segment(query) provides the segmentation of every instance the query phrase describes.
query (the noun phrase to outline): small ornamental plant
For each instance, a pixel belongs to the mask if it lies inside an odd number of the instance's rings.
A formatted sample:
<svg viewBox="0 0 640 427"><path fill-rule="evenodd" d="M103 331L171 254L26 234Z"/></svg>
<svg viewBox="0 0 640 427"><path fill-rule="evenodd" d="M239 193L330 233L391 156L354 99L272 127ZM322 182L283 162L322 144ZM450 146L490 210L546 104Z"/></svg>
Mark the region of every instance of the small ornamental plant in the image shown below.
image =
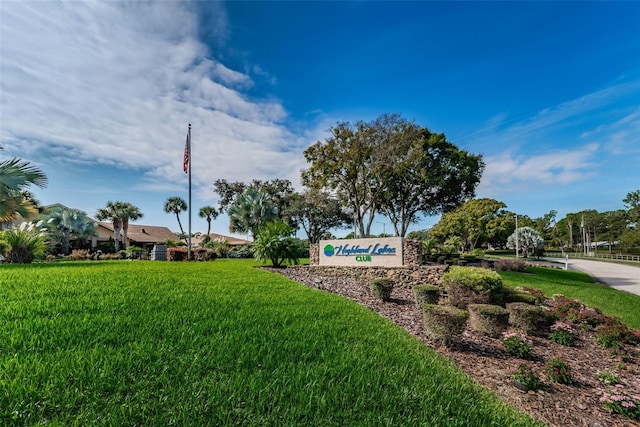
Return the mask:
<svg viewBox="0 0 640 427"><path fill-rule="evenodd" d="M555 343L570 347L574 345L575 339L572 326L564 322L559 321L551 326L551 331L549 335L549 339Z"/></svg>
<svg viewBox="0 0 640 427"><path fill-rule="evenodd" d="M547 380L555 382L561 384L571 384L573 381L570 367L566 362L558 359L550 359L545 366L544 370Z"/></svg>
<svg viewBox="0 0 640 427"><path fill-rule="evenodd" d="M601 348L608 348L617 349L622 347L624 343L631 344L636 341L636 337L632 330L631 330L618 319L617 318L609 317L604 324L598 327L596 335L596 341Z"/></svg>
<svg viewBox="0 0 640 427"><path fill-rule="evenodd" d="M387 278L378 278L371 281L370 285L370 289L373 296L380 300L385 301L390 301L391 294L393 290L394 284L393 279Z"/></svg>
<svg viewBox="0 0 640 427"><path fill-rule="evenodd" d="M513 381L515 386L519 389L525 391L538 389L540 386L540 381L538 376L534 370L529 366L525 364L520 364L514 372L513 372L511 377Z"/></svg>
<svg viewBox="0 0 640 427"><path fill-rule="evenodd" d="M532 347L531 349L532 342L521 335L513 332L509 333L506 332L501 335L503 336L502 341L506 352L510 355L523 359L529 359L533 354Z"/></svg>
<svg viewBox="0 0 640 427"><path fill-rule="evenodd" d="M600 393L599 403L602 403L606 410L612 413L620 414L628 418L636 420L640 420L640 396L629 393L622 384L616 384L615 386L609 387Z"/></svg>
<svg viewBox="0 0 640 427"><path fill-rule="evenodd" d="M604 371L599 371L597 375L599 381L606 385L611 385L620 384L621 382L620 376L607 370L602 370Z"/></svg>

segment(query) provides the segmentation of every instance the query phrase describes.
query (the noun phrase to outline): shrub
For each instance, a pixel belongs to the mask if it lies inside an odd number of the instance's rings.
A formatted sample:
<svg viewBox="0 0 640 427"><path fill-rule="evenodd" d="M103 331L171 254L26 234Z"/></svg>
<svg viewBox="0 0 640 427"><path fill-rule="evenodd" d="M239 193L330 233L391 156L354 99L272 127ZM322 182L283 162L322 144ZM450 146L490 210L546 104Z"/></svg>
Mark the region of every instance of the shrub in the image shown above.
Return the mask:
<svg viewBox="0 0 640 427"><path fill-rule="evenodd" d="M504 308L496 305L478 304L471 304L468 306L469 312L469 325L472 330L479 332L491 337L498 337L509 327L509 312Z"/></svg>
<svg viewBox="0 0 640 427"><path fill-rule="evenodd" d="M90 258L89 251L87 250L79 250L75 249L77 250L72 250L72 252L70 255L66 256L66 259L73 261L86 260Z"/></svg>
<svg viewBox="0 0 640 427"><path fill-rule="evenodd" d="M254 255L256 260L264 262L269 259L274 267L279 267L286 262L293 264L299 264L299 257L300 249L292 234L296 231L281 220L265 223L257 233L254 243Z"/></svg>
<svg viewBox="0 0 640 427"><path fill-rule="evenodd" d="M516 302L517 303L509 303L506 307L510 314L509 318L509 322L511 325L527 334L539 332L539 324L546 322L539 307L528 304Z"/></svg>
<svg viewBox="0 0 640 427"><path fill-rule="evenodd" d="M609 387L601 393L601 397L599 398L599 402L602 403L606 410L612 413L617 413L629 418L632 419L640 420L640 396L628 393L622 384L616 384L615 386Z"/></svg>
<svg viewBox="0 0 640 427"><path fill-rule="evenodd" d="M0 239L4 242L2 246L6 249L4 262L9 263L31 263L35 259L44 257L46 248L46 243L44 239L46 231L40 228L43 222L29 223L25 222L0 232ZM6 250L7 246L10 249Z"/></svg>
<svg viewBox="0 0 640 427"><path fill-rule="evenodd" d="M557 359L550 359L545 366L545 373L547 380L555 382L561 384L571 384L573 381L571 371L569 365L564 361Z"/></svg>
<svg viewBox="0 0 640 427"><path fill-rule="evenodd" d="M228 257L231 258L241 258L245 259L250 258L254 258L254 253L252 245L243 245L233 249L228 253Z"/></svg>
<svg viewBox="0 0 640 427"><path fill-rule="evenodd" d="M394 285L393 279L387 278L378 278L371 281L370 285L370 289L373 296L383 301L389 301Z"/></svg>
<svg viewBox="0 0 640 427"><path fill-rule="evenodd" d="M594 307L595 308L586 308L579 311L575 316L573 320L574 322L578 323L592 327L596 327L605 323L606 323L608 316L602 314L598 308Z"/></svg>
<svg viewBox="0 0 640 427"><path fill-rule="evenodd" d="M508 289L505 289L504 302L507 303L520 302L533 305L538 301L538 298L526 292Z"/></svg>
<svg viewBox="0 0 640 427"><path fill-rule="evenodd" d="M558 314L562 318L571 318L575 319L575 316L585 307L582 303L576 300L570 300L563 296L559 296L556 298L554 298L553 311Z"/></svg>
<svg viewBox="0 0 640 427"><path fill-rule="evenodd" d="M214 249L204 248L200 247L202 248L197 248L192 251L192 259L196 261L211 261L217 259L217 253Z"/></svg>
<svg viewBox="0 0 640 427"><path fill-rule="evenodd" d="M523 359L528 359L534 354L531 347L532 343L523 336L519 334L515 333L503 333L503 338L502 340L505 350L509 355Z"/></svg>
<svg viewBox="0 0 640 427"><path fill-rule="evenodd" d="M525 364L520 364L517 368L512 374L512 378L516 387L524 391L533 390L538 389L540 385L540 381L538 376L533 369L529 366Z"/></svg>
<svg viewBox="0 0 640 427"><path fill-rule="evenodd" d="M522 261L503 259L498 259L500 260L495 260L494 265L494 269L497 271L526 272L526 264Z"/></svg>
<svg viewBox="0 0 640 427"><path fill-rule="evenodd" d="M186 248L182 247L168 247L166 253L167 261L184 261L188 260L188 251Z"/></svg>
<svg viewBox="0 0 640 427"><path fill-rule="evenodd" d="M439 299L440 291L440 287L433 285L417 285L413 287L413 292L415 300L417 305L428 304L437 304Z"/></svg>
<svg viewBox="0 0 640 427"><path fill-rule="evenodd" d="M636 337L632 330L631 330L618 319L613 317L609 317L604 324L598 327L596 335L596 341L601 348L621 348L623 344L627 343L630 344L636 342Z"/></svg>
<svg viewBox="0 0 640 427"><path fill-rule="evenodd" d="M442 276L442 282L448 293L450 303L458 308L465 309L469 304L476 303L483 304L502 303L504 288L501 277L494 271L482 268L453 266Z"/></svg>
<svg viewBox="0 0 640 427"><path fill-rule="evenodd" d="M575 337L571 325L563 322L557 322L551 327L551 331L549 335L549 339L554 342L562 345L570 347L574 345L575 341Z"/></svg>
<svg viewBox="0 0 640 427"><path fill-rule="evenodd" d="M616 374L606 370L602 371L599 371L597 375L599 381L606 385L611 385L620 384L621 382L619 375Z"/></svg>
<svg viewBox="0 0 640 427"><path fill-rule="evenodd" d="M461 335L464 330L469 314L465 311L452 306L429 304L422 305L424 327L426 335L430 338L447 346L453 345L459 341Z"/></svg>

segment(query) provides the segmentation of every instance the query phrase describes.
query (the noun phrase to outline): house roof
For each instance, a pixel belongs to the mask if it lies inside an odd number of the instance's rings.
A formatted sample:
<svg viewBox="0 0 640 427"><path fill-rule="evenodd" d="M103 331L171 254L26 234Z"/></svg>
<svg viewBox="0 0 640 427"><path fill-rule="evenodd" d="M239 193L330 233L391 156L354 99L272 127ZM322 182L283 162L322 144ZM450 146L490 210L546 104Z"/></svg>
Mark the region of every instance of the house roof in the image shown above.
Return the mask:
<svg viewBox="0 0 640 427"><path fill-rule="evenodd" d="M238 246L252 243L251 241L239 238L224 235L215 233L209 234L211 240L216 241L214 240L225 241L225 240L232 246ZM192 237L192 245L197 245L201 244L202 240L205 235L197 237Z"/></svg>
<svg viewBox="0 0 640 427"><path fill-rule="evenodd" d="M162 243L168 239L179 240L177 235L165 227L147 225L129 224L127 233L127 237L131 242L148 243ZM110 222L103 222L101 221L97 224L113 232L113 224Z"/></svg>

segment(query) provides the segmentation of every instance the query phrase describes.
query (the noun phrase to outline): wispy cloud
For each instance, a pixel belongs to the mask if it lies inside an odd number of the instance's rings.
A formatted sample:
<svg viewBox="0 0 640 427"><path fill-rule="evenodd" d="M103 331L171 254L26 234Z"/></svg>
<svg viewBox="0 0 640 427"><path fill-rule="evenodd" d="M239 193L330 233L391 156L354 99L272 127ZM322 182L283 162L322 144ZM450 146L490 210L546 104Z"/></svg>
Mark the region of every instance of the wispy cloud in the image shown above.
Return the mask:
<svg viewBox="0 0 640 427"><path fill-rule="evenodd" d="M198 40L198 20L190 5L180 2L1 2L1 60L0 139L7 148L38 155L55 156L61 161L114 165L146 171L148 190L158 190L157 179L169 182L183 180L181 166L187 123L193 123L193 168L195 185L207 186L217 178L244 179L248 176L269 178L282 175L280 171L298 171L302 161L300 140L282 125L288 114L281 104L271 99L254 99L242 92L256 85L249 74L232 69L214 58L203 43ZM217 10L218 22L226 22L223 10ZM221 43L225 38L222 28L214 35ZM269 73L258 68L253 71L263 77Z"/></svg>

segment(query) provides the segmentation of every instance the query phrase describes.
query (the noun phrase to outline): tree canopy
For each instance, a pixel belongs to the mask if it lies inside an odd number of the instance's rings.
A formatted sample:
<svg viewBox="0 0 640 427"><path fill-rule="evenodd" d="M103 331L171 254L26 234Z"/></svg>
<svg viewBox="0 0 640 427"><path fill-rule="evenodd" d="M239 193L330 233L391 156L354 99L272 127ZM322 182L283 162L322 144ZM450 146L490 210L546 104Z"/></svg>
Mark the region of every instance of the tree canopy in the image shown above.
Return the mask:
<svg viewBox="0 0 640 427"><path fill-rule="evenodd" d="M41 188L46 188L48 181L47 176L39 169L30 163L18 158L14 158L0 162L0 223L14 220L18 215L28 220L36 216L39 213L31 198L27 197L25 190L31 185L35 185Z"/></svg>
<svg viewBox="0 0 640 427"><path fill-rule="evenodd" d="M419 214L431 215L453 209L466 200L474 196L484 165L480 155L473 155L458 148L447 140L444 134L435 134L394 114L382 116L372 122L367 123L360 121L354 124L343 121L330 129L331 136L323 142L319 141L305 150L304 155L310 167L302 172L303 183L310 188L332 192L352 213L354 225L360 237L368 236L376 213L382 213L390 218L397 236L405 236L410 225L418 220Z"/></svg>

